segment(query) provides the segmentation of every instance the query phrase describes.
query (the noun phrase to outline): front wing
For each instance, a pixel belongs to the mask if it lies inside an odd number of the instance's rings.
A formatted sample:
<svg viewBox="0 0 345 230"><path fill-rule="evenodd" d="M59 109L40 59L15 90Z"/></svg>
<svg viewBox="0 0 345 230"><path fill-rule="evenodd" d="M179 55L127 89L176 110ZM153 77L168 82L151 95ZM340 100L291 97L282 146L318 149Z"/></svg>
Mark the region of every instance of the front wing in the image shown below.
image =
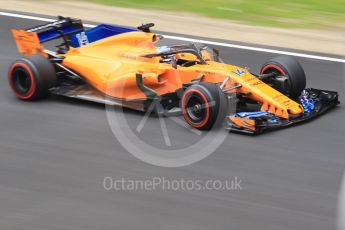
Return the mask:
<svg viewBox="0 0 345 230"><path fill-rule="evenodd" d="M280 118L271 113L267 111L249 112L244 112L235 114L227 117L227 129L233 132L237 132L251 134L259 134L266 131L284 128L300 123L311 120L323 114L334 107L339 104L338 93L333 91L329 91L310 88L304 91L299 99L304 108L304 114L300 116L292 117L288 119Z"/></svg>

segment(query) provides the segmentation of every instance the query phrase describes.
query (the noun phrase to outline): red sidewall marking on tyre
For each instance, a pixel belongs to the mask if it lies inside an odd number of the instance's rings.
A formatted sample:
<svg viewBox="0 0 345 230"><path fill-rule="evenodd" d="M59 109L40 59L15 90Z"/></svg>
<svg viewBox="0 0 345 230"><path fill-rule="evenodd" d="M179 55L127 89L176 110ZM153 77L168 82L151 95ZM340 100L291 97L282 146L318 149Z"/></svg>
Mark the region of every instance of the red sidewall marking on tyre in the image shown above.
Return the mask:
<svg viewBox="0 0 345 230"><path fill-rule="evenodd" d="M204 126L207 122L210 116L210 108L207 99L204 94L200 91L196 89L190 89L183 95L182 100L182 109L183 115L188 124L195 128L200 128ZM186 104L186 100L187 96L191 94L191 93L195 93L199 95L203 99L206 110L206 116L204 120L199 124L195 124L188 116L187 112L185 108Z"/></svg>
<svg viewBox="0 0 345 230"><path fill-rule="evenodd" d="M266 70L270 69L274 69L278 70L281 74L286 75L285 71L280 67L274 64L270 64L265 66L264 67L261 72L262 75Z"/></svg>
<svg viewBox="0 0 345 230"><path fill-rule="evenodd" d="M23 63L16 63L12 65L9 72L9 76L10 80L9 79L10 85L15 95L19 98L23 100L26 100L30 98L34 95L36 88L36 82L33 74L30 68L27 64ZM13 72L16 67L20 67L24 68L27 73L28 73L31 81L30 89L28 91L25 95L21 95L21 94L17 92L16 87L13 82Z"/></svg>

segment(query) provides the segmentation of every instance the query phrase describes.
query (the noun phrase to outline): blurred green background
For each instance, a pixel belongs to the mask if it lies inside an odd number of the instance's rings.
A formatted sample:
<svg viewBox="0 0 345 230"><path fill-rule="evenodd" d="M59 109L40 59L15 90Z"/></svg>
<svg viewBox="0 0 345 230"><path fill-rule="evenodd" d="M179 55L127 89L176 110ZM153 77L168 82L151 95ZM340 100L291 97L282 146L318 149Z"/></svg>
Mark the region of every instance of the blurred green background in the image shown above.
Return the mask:
<svg viewBox="0 0 345 230"><path fill-rule="evenodd" d="M182 12L191 12L215 18L219 18L232 20L247 24L268 26L281 27L303 28L318 27L336 27L345 23L345 0L85 0L88 1L123 7L150 9L164 10Z"/></svg>

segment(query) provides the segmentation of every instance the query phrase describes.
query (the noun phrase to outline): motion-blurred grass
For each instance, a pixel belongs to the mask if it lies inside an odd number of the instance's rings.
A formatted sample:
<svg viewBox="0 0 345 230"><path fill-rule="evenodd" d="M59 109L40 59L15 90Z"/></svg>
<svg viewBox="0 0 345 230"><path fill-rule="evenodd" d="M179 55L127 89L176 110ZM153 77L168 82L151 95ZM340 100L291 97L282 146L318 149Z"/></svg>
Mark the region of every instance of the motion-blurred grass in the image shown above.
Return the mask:
<svg viewBox="0 0 345 230"><path fill-rule="evenodd" d="M345 0L85 0L94 2L124 7L137 8L153 9L186 12L191 12L215 18L220 18L234 20L248 24L268 26L305 28L316 27L332 27L345 23Z"/></svg>

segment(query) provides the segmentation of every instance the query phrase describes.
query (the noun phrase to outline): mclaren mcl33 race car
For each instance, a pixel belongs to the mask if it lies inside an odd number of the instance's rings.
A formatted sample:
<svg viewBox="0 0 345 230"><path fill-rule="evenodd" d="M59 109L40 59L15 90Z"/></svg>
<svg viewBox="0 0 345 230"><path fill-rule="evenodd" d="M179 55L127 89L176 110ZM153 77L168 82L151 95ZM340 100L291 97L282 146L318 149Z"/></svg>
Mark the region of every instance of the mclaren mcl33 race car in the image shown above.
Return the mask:
<svg viewBox="0 0 345 230"><path fill-rule="evenodd" d="M9 82L15 96L22 100L36 100L45 98L49 93L114 105L118 105L161 115L182 115L187 123L195 129L208 130L220 124L232 131L255 134L268 130L285 127L311 119L324 113L339 104L337 92L306 88L306 76L300 64L293 58L286 56L277 57L265 63L258 74L251 73L248 69L221 62L218 50L195 44L185 44L170 46L158 45L164 37L151 32L152 23L139 26L137 29L102 24L86 30L80 19L60 17L54 22L23 30L12 29L19 52L25 56L13 62L8 71ZM56 51L45 49L42 44L52 40L62 41L60 45L56 46Z"/></svg>

